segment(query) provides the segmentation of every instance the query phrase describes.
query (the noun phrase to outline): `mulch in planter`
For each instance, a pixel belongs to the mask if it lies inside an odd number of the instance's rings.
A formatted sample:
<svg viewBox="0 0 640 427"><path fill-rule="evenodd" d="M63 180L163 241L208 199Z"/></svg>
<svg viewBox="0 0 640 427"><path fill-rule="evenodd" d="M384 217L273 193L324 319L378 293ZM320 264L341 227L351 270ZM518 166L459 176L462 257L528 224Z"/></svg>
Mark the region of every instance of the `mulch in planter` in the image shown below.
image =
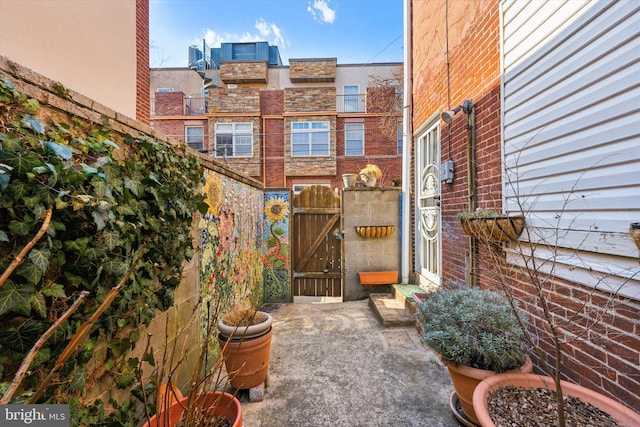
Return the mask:
<svg viewBox="0 0 640 427"><path fill-rule="evenodd" d="M525 388L510 386L505 386L489 393L488 402L488 408L492 419L496 426L514 426L523 427L558 426L556 393L545 389L535 388ZM620 426L610 416L592 405L574 397L565 396L565 410L566 426L574 426L611 427Z"/></svg>

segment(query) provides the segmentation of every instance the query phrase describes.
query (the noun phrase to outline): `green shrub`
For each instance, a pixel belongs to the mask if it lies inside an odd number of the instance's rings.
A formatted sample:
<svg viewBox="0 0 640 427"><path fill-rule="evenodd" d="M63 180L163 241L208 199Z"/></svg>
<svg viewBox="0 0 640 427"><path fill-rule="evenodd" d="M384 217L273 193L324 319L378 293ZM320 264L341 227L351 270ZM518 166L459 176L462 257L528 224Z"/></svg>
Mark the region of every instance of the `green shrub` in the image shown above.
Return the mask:
<svg viewBox="0 0 640 427"><path fill-rule="evenodd" d="M498 293L473 289L462 289L451 291L440 291L432 295L418 306L418 318L424 329L423 342L440 356L444 362L501 372L515 369L523 365L527 357L528 345L524 337L524 333L515 316L508 300ZM519 310L521 319L526 320L524 313Z"/></svg>

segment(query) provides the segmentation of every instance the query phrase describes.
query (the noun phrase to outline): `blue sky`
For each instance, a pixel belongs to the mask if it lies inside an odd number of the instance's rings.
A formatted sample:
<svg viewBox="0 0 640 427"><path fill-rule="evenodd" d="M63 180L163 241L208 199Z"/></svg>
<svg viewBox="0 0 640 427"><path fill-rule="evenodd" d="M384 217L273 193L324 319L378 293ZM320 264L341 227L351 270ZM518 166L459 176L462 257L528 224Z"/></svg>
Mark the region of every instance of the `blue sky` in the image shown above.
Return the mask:
<svg viewBox="0 0 640 427"><path fill-rule="evenodd" d="M278 46L283 63L287 66L289 58L337 58L338 64L381 62L403 62L403 4L402 0L158 0L150 0L150 67L187 67L189 45L201 46L204 38L210 47L219 47L221 42L265 41Z"/></svg>

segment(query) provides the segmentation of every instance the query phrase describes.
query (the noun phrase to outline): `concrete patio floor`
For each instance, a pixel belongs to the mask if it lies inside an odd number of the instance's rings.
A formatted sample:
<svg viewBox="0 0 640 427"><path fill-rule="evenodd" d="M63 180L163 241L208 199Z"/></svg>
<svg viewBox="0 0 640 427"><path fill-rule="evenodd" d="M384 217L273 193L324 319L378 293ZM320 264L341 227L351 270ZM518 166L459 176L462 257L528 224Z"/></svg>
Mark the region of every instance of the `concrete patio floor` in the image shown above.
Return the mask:
<svg viewBox="0 0 640 427"><path fill-rule="evenodd" d="M284 304L272 305L267 308L274 317L270 369L264 400L260 402L249 402L241 396L245 427L341 426L401 426L456 427L460 426L449 409L449 398L453 390L446 368L438 362L434 354L422 345L415 327L384 328L375 317L366 300L340 303L310 304Z"/></svg>

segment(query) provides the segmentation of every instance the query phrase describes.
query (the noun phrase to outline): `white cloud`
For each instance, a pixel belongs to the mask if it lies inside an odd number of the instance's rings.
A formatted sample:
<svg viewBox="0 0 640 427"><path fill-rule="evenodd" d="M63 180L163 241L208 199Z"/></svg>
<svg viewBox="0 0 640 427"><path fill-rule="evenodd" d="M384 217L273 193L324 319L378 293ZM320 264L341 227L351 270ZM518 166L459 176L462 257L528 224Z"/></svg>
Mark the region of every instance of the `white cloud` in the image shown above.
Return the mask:
<svg viewBox="0 0 640 427"><path fill-rule="evenodd" d="M276 45L281 48L285 47L286 43L279 27L274 23L270 23L261 18L256 21L255 27L266 40L273 35L272 44Z"/></svg>
<svg viewBox="0 0 640 427"><path fill-rule="evenodd" d="M336 18L336 14L335 10L331 9L329 5L330 0L313 0L313 5L310 0L308 5L307 10L312 15L314 20L320 23L333 23Z"/></svg>

